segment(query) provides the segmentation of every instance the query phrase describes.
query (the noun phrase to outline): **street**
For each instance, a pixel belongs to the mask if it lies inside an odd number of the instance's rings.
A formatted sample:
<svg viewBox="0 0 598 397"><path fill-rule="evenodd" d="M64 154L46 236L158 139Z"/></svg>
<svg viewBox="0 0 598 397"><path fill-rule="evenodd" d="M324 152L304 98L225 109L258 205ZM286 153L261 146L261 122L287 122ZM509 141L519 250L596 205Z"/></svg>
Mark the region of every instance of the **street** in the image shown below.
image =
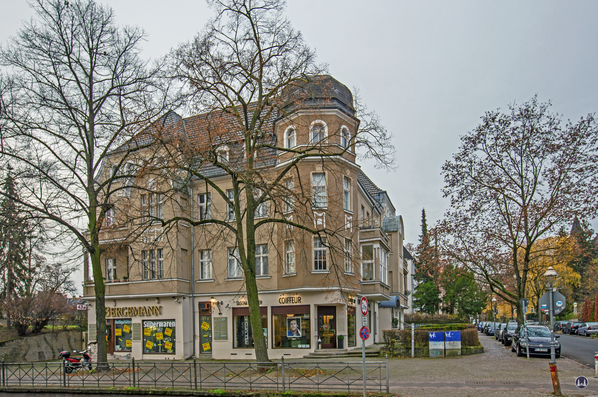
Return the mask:
<svg viewBox="0 0 598 397"><path fill-rule="evenodd" d="M590 368L594 368L594 358L595 352L598 352L598 339L593 339L588 337L573 335L564 335L566 334L560 336L559 340L562 347L562 356L565 357L570 358L582 364L589 366Z"/></svg>

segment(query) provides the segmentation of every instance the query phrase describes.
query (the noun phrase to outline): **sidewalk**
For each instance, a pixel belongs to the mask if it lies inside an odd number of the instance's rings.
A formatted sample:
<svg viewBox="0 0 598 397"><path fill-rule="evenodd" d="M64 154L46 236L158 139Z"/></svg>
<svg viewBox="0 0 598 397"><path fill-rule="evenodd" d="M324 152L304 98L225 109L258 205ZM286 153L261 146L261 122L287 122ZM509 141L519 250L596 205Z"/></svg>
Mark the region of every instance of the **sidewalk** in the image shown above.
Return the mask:
<svg viewBox="0 0 598 397"><path fill-rule="evenodd" d="M526 357L518 357L493 338L480 334L480 339L486 353L470 356L443 358L389 359L390 392L401 397L440 396L454 397L469 396L549 396L553 391L549 369L549 358L532 357L528 361ZM557 364L562 393L567 396L598 396L598 379L594 378L594 370L566 358L559 358ZM574 382L578 376L585 376L589 381L589 385L585 390L577 389Z"/></svg>

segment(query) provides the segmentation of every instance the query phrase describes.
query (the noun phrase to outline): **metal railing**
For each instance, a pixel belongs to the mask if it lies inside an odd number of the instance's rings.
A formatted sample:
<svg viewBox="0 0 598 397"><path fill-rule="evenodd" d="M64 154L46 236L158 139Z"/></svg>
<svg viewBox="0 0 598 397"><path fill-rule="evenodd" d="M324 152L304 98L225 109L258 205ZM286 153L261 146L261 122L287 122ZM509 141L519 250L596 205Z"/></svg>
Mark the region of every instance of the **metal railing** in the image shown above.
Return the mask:
<svg viewBox="0 0 598 397"><path fill-rule="evenodd" d="M82 369L69 373L65 372L65 362L25 363L6 363L2 358L0 374L0 387L17 386L49 387L63 386L121 388L129 387L142 388L163 388L205 390L221 389L228 390L274 390L283 392L293 390L342 391L354 391L363 389L363 362L296 361L285 361L283 357L282 361L269 363L243 362L211 362L197 361L171 362L165 361L155 362L131 360L105 363L101 369L96 368L92 370ZM368 391L389 392L388 359L384 361L366 361L365 382Z"/></svg>

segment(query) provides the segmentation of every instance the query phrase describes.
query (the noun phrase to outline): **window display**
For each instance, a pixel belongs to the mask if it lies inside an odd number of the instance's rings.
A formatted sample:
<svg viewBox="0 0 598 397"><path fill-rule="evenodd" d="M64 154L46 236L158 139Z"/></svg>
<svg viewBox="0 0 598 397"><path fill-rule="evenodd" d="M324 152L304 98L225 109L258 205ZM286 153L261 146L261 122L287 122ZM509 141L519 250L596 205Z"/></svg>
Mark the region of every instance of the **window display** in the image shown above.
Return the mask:
<svg viewBox="0 0 598 397"><path fill-rule="evenodd" d="M348 342L348 347L352 347L356 346L356 311L355 307L349 306L347 308L347 322L348 338L347 336Z"/></svg>
<svg viewBox="0 0 598 397"><path fill-rule="evenodd" d="M128 352L132 352L132 319L114 319L114 336L115 334L114 349L115 351Z"/></svg>
<svg viewBox="0 0 598 397"><path fill-rule="evenodd" d="M249 313L249 308L233 308L233 314L234 318L233 321L234 327L233 331L234 337L234 348L251 348L254 346ZM268 335L267 322L267 307L260 307L261 316L263 333L266 339Z"/></svg>
<svg viewBox="0 0 598 397"><path fill-rule="evenodd" d="M143 350L144 354L160 353L163 354L175 354L175 349L176 345L175 341L176 333L175 320L151 320L149 321L143 321L143 330L144 336L143 341L144 345Z"/></svg>
<svg viewBox="0 0 598 397"><path fill-rule="evenodd" d="M272 322L274 330L274 337L273 348L310 348L310 318L309 305L299 305L297 306L288 306L272 307Z"/></svg>

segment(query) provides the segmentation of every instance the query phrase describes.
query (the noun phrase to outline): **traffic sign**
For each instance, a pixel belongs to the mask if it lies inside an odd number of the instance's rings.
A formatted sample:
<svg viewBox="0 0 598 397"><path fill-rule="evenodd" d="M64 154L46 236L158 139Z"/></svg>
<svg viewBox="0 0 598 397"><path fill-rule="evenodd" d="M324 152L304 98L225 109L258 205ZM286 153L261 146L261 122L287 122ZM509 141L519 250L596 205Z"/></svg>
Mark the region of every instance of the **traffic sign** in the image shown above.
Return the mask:
<svg viewBox="0 0 598 397"><path fill-rule="evenodd" d="M521 298L521 305L524 310L524 312L527 307L529 303L529 300L527 298L523 298L522 300Z"/></svg>
<svg viewBox="0 0 598 397"><path fill-rule="evenodd" d="M365 341L366 340L369 338L370 332L368 328L369 327L363 326L360 330L360 335L361 339Z"/></svg>
<svg viewBox="0 0 598 397"><path fill-rule="evenodd" d="M561 313L565 309L566 303L565 297L557 291L553 291L553 307L555 316ZM546 313L549 313L550 307L549 309L550 295L551 291L548 291L541 297L539 302L541 310Z"/></svg>
<svg viewBox="0 0 598 397"><path fill-rule="evenodd" d="M368 314L368 310L369 306L367 298L364 295L360 300L360 304L362 315L364 316Z"/></svg>

